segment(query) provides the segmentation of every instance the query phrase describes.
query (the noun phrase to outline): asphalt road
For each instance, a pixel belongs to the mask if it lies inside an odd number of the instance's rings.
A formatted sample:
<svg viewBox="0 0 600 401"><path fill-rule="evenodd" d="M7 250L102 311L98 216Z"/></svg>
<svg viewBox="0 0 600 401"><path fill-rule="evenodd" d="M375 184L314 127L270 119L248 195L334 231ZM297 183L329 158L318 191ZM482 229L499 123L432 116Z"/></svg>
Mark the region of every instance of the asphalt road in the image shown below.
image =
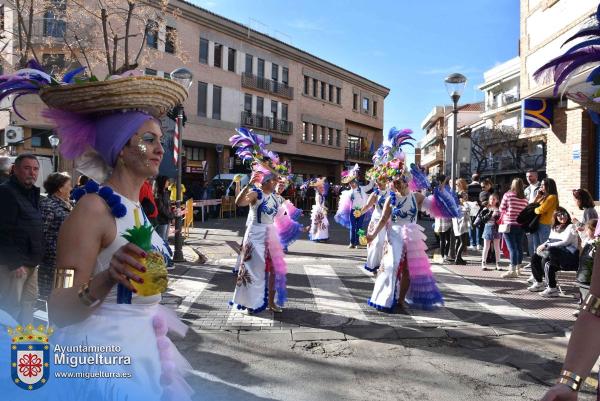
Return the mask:
<svg viewBox="0 0 600 401"><path fill-rule="evenodd" d="M453 272L444 266L434 265L435 274L446 301L445 307L431 313L409 309L390 314L379 312L365 305L373 286L373 276L362 269L365 250L347 250L343 230L333 227L330 244L316 244L303 240L292 245L287 260L289 301L281 315L266 311L253 317L228 307L234 284L231 271L243 225L239 220L209 221L186 241L209 258L207 265L177 265L165 302L173 307L190 327L187 337L175 342L192 364L193 373L189 380L196 391L196 400L530 400L538 400L560 370L568 332L534 311L519 307L491 290ZM580 400L592 400L595 396L583 394Z"/></svg>

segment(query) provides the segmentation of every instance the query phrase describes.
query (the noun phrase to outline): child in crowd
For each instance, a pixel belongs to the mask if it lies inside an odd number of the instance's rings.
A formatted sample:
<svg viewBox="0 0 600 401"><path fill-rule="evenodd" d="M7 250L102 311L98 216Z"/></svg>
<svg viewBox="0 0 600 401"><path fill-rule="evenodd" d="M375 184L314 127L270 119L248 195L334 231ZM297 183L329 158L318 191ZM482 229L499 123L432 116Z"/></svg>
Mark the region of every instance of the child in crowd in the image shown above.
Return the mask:
<svg viewBox="0 0 600 401"><path fill-rule="evenodd" d="M497 192L490 195L487 206L481 212L475 222L476 225L484 225L483 234L482 235L484 242L481 265L483 270L490 270L486 263L488 255L493 243L496 260L496 270L501 270L499 263L499 259L501 254L500 247L501 234L498 231L498 221L500 216L499 205L500 200Z"/></svg>

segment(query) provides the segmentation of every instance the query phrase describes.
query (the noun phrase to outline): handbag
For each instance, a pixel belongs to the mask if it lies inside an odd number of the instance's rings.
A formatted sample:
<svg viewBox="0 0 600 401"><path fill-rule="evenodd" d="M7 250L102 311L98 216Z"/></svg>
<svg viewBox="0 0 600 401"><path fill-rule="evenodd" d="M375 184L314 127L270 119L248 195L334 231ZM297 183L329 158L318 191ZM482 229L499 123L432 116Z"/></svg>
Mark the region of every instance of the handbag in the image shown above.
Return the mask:
<svg viewBox="0 0 600 401"><path fill-rule="evenodd" d="M538 231L539 225L539 221L540 215L535 213L535 210L540 204L535 202L528 205L522 210L517 218L517 223L521 225L523 229L526 233L534 233Z"/></svg>
<svg viewBox="0 0 600 401"><path fill-rule="evenodd" d="M510 225L503 222L504 214L504 212L499 219L499 223L498 232L504 234L511 232L510 231Z"/></svg>

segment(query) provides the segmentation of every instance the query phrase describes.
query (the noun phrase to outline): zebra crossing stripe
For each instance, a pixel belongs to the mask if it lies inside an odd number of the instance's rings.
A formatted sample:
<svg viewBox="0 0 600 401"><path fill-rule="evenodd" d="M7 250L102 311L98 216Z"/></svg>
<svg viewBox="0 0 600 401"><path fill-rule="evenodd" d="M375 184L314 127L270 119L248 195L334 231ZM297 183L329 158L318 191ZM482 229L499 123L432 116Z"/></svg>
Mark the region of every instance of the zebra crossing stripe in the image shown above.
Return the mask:
<svg viewBox="0 0 600 401"><path fill-rule="evenodd" d="M508 320L538 319L538 317L512 304L485 288L475 284L463 277L457 275L438 265L432 265L432 270L435 274L436 280L445 287L468 298L478 305L486 309L492 313Z"/></svg>
<svg viewBox="0 0 600 401"><path fill-rule="evenodd" d="M316 306L319 311L356 319L366 321L367 319L360 306L354 300L350 292L343 283L334 270L331 265L321 264L310 265L304 265L305 272L310 282L311 288Z"/></svg>
<svg viewBox="0 0 600 401"><path fill-rule="evenodd" d="M428 311L417 309L411 309L407 310L412 320L419 325L423 325L436 324L434 325L452 324L463 321L444 306L430 311ZM354 265L360 270L374 282L375 282L375 276L370 272L363 268L363 265Z"/></svg>

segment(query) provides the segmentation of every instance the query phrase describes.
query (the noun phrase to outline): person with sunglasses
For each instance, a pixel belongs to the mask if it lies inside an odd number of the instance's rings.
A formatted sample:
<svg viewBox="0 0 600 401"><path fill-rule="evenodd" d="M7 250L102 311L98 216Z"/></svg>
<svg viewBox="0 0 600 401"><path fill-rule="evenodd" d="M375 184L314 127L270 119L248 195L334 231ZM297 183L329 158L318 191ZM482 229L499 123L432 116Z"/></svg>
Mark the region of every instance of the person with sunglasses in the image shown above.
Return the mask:
<svg viewBox="0 0 600 401"><path fill-rule="evenodd" d="M579 261L578 244L578 237L576 227L572 222L569 213L563 207L558 207L554 214L554 222L548 240L537 247L536 253L532 258L532 271L535 281L527 290L534 292L541 292L542 297L557 297L559 293L556 280L556 272L562 270L570 271L577 270ZM546 289L543 282L544 277L547 284Z"/></svg>

